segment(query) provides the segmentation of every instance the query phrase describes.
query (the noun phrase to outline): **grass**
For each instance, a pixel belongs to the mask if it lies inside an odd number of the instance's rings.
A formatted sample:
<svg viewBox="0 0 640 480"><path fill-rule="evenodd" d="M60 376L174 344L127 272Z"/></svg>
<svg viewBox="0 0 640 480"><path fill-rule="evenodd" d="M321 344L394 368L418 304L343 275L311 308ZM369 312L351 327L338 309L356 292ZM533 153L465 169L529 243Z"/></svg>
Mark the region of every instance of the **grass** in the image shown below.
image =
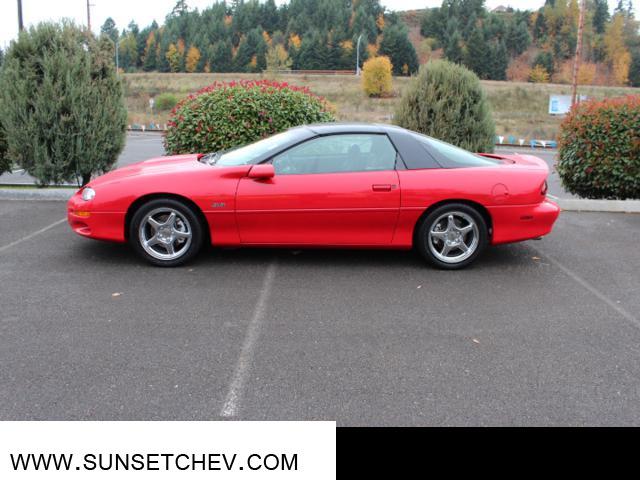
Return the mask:
<svg viewBox="0 0 640 480"><path fill-rule="evenodd" d="M126 100L129 113L129 123L166 123L169 112L150 112L149 98L165 93L174 93L179 99L217 80L229 81L238 79L269 78L309 87L314 93L325 97L336 107L338 120L391 123L395 106L410 79L401 77L394 78L394 89L397 95L393 98L367 98L362 91L359 78L350 76L310 75L210 74L133 73L125 75ZM547 114L550 94L571 94L570 85L521 83L513 82L482 81L493 109L497 134L528 139L552 139L556 137L561 118ZM601 98L640 93L638 88L587 86L579 88L579 93L588 97Z"/></svg>

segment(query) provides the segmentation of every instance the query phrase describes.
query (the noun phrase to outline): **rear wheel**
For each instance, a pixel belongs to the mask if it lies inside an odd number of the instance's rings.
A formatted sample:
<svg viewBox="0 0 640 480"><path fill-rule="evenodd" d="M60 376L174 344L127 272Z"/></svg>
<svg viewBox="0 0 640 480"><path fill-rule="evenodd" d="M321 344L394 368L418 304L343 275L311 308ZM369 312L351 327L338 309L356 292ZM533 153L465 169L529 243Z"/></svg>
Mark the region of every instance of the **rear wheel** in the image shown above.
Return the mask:
<svg viewBox="0 0 640 480"><path fill-rule="evenodd" d="M429 262L441 269L458 269L463 268L473 262L486 246L488 242L488 230L485 220L477 210L465 204L451 203L439 207L429 214L422 222L419 228L417 238L417 245L420 252Z"/></svg>
<svg viewBox="0 0 640 480"><path fill-rule="evenodd" d="M133 247L140 256L154 265L168 267L179 266L191 260L202 247L203 231L202 226L196 214L190 207L179 201L171 199L156 199L144 204L135 213L130 224L129 238Z"/></svg>

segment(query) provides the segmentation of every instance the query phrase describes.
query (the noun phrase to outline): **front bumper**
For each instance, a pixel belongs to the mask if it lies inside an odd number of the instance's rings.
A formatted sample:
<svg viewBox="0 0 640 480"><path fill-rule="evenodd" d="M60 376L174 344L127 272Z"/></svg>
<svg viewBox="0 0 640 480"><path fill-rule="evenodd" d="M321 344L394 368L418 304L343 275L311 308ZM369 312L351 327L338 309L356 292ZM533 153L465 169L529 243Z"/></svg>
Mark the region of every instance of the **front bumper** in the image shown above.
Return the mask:
<svg viewBox="0 0 640 480"><path fill-rule="evenodd" d="M493 245L505 243L515 242L537 238L546 235L551 232L552 228L560 213L560 209L558 205L546 198L543 202L533 205L499 206L488 207L493 223L493 233L491 243Z"/></svg>
<svg viewBox="0 0 640 480"><path fill-rule="evenodd" d="M74 232L81 236L95 239L119 242L125 242L124 230L125 226L125 213L119 212L110 212L96 211L92 201L83 201L79 194L75 194L69 201L67 205L67 219L70 226Z"/></svg>

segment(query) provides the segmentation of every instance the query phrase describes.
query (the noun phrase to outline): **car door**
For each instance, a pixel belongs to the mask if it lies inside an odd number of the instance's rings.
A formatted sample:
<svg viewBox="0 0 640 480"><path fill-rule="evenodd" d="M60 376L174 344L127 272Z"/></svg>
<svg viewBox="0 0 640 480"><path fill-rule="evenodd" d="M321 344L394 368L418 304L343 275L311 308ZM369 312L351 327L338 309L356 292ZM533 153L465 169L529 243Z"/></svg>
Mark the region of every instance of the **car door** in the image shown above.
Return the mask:
<svg viewBox="0 0 640 480"><path fill-rule="evenodd" d="M400 193L398 177L395 169L397 152L385 134L356 133L325 135L308 140L277 155L270 160L276 172L274 177L269 179L242 178L239 182L236 198L236 216L241 242L247 244L338 245L383 245L391 243L400 207Z"/></svg>

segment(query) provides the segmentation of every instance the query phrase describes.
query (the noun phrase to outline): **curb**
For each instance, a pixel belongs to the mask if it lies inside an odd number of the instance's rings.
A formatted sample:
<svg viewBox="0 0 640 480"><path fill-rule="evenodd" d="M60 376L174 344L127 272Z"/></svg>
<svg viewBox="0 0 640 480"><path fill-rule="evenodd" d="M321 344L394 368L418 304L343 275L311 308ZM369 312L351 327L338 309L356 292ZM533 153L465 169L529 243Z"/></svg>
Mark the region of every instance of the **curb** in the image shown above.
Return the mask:
<svg viewBox="0 0 640 480"><path fill-rule="evenodd" d="M77 190L76 188L0 188L0 200L27 200L50 201L66 201L74 195Z"/></svg>
<svg viewBox="0 0 640 480"><path fill-rule="evenodd" d="M559 198L548 195L554 202L558 204L563 211L592 212L627 213L640 213L640 200L603 200L581 199L567 199Z"/></svg>
<svg viewBox="0 0 640 480"><path fill-rule="evenodd" d="M559 205L563 211L594 212L627 213L640 213L640 200L602 200L580 199L566 199L548 195L549 198ZM74 188L17 188L13 189L5 188L0 188L0 200L26 200L49 201L66 201L78 190Z"/></svg>

